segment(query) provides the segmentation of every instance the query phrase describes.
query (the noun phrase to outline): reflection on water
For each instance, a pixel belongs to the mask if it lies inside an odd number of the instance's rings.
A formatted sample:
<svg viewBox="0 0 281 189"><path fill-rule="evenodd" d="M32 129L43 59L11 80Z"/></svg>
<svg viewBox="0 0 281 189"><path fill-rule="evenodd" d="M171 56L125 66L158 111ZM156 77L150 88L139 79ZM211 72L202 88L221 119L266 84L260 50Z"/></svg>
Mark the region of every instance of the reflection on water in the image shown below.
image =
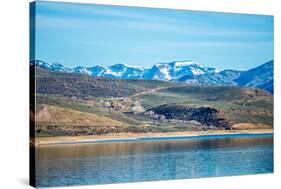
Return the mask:
<svg viewBox="0 0 281 189"><path fill-rule="evenodd" d="M109 183L122 182L130 182L150 180L190 178L199 177L262 173L266 173L273 172L273 137L264 137L233 138L178 140L172 140L124 142L81 144L55 145L41 146L36 148L36 166L37 176L36 180L38 186L54 186Z"/></svg>

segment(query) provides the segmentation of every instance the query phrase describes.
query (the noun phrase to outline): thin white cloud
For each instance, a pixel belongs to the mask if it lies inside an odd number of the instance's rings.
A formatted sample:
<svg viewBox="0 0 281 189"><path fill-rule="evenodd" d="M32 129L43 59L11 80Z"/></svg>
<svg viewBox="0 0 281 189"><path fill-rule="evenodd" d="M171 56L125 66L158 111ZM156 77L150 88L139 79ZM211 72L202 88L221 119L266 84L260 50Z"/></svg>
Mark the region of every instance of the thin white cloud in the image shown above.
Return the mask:
<svg viewBox="0 0 281 189"><path fill-rule="evenodd" d="M163 32L167 32L172 34L189 35L203 36L226 37L246 37L261 36L259 37L273 36L273 32L258 31L254 31L226 29L218 29L199 25L184 25L176 23L157 22L151 21L140 21L124 20L120 21L100 20L91 19L91 18L86 19L76 18L72 18L55 16L37 15L37 20L36 27L46 29L50 28L71 29L84 29L90 31L94 31L97 29L111 30L115 28L120 29L126 29L143 30L146 32L150 31Z"/></svg>

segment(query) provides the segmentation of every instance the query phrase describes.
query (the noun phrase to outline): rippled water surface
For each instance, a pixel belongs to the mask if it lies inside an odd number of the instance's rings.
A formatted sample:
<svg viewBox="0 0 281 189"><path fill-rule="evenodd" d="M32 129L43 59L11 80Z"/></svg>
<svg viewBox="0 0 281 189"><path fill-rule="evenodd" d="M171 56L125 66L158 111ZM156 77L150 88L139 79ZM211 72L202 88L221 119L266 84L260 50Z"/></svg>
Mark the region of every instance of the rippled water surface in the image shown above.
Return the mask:
<svg viewBox="0 0 281 189"><path fill-rule="evenodd" d="M172 179L179 179L200 177L221 176L263 173L269 173L273 172L273 135L263 134L265 135L256 135L236 137L227 136L225 137L201 137L188 139L184 138L169 140L143 140L127 142L112 142L56 145L47 145L36 147L36 184L41 187L56 186L113 183L142 181Z"/></svg>

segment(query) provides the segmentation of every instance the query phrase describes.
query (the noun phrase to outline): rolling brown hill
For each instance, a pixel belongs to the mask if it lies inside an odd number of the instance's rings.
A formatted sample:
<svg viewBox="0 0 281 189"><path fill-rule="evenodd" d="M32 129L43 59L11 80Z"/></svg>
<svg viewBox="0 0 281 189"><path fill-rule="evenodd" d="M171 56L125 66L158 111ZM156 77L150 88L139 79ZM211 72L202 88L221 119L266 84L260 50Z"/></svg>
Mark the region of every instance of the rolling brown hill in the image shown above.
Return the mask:
<svg viewBox="0 0 281 189"><path fill-rule="evenodd" d="M42 94L50 94L62 96L81 98L104 97L114 97L129 96L140 92L159 87L166 87L173 86L176 84L165 82L157 81L139 80L135 79L133 80L117 79L113 79L100 77L96 77L78 74L68 73L55 72L46 70L39 67L34 67L36 74L36 92Z"/></svg>

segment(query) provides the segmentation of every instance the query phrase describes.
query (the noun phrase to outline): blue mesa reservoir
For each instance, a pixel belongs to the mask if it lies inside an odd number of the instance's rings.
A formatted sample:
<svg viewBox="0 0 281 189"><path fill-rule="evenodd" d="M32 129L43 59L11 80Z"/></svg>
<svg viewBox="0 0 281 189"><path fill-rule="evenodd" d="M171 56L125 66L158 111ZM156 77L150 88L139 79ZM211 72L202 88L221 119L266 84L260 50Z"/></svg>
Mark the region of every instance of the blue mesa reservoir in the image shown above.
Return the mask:
<svg viewBox="0 0 281 189"><path fill-rule="evenodd" d="M55 145L45 146L40 146L37 150L37 182L39 186L59 186L89 184L98 184L128 182L143 181L147 180L178 179L203 177L218 176L225 176L243 174L268 173L273 172L273 142L271 134L254 134L250 135L242 135L214 137L195 137L191 139L153 140L147 140L135 142L111 142Z"/></svg>
<svg viewBox="0 0 281 189"><path fill-rule="evenodd" d="M30 10L30 152L31 185L37 187L83 185L194 178L269 173L274 172L273 159L274 76L273 43L273 16L165 9L40 1L31 3Z"/></svg>

